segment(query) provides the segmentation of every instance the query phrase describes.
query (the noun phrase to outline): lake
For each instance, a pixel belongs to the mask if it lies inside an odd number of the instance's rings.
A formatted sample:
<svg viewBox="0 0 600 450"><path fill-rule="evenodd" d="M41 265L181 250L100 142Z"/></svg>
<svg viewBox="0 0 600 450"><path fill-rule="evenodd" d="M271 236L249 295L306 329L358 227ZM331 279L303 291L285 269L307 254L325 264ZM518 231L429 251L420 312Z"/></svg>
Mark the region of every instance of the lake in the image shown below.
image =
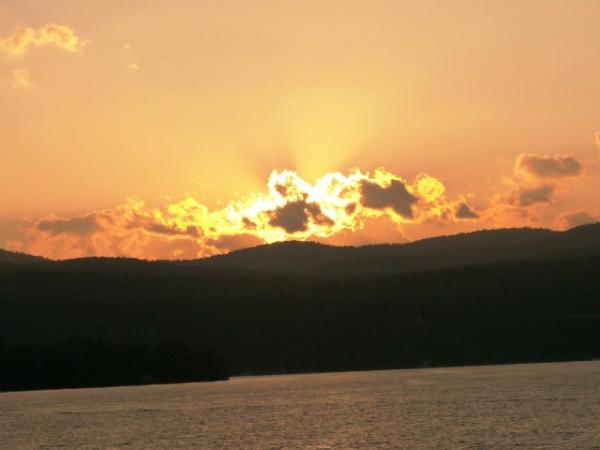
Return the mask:
<svg viewBox="0 0 600 450"><path fill-rule="evenodd" d="M334 449L468 449L542 448L549 449L600 449L600 361L580 362L313 374L241 377L222 382L67 390L0 393L0 447L4 449L65 449L132 448L159 449L277 449L281 448Z"/></svg>

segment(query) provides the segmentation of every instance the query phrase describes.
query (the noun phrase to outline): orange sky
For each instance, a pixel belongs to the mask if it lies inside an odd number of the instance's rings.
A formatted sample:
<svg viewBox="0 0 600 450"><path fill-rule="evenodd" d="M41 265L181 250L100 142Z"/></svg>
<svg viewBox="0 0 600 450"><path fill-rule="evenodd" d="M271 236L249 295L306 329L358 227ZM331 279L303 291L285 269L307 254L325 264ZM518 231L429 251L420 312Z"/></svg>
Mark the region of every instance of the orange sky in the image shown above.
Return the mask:
<svg viewBox="0 0 600 450"><path fill-rule="evenodd" d="M523 225L562 228L600 218L599 144L595 137L600 128L600 2L594 0L464 1L204 1L179 0L82 2L73 0L3 0L0 11L0 247L58 258L89 255L127 255L148 258L195 257L282 239L313 239L336 244L401 241L482 228Z"/></svg>

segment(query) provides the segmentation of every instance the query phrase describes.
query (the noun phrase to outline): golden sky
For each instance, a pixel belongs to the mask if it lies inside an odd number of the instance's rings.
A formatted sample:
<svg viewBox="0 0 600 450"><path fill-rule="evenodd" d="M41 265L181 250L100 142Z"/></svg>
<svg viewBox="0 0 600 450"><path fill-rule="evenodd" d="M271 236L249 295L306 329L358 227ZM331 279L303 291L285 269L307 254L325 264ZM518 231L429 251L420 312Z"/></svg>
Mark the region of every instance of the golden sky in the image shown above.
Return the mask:
<svg viewBox="0 0 600 450"><path fill-rule="evenodd" d="M125 255L146 258L191 258L282 239L309 239L336 244L396 242L477 229L512 226L540 226L561 229L600 218L600 137L600 0L443 1L206 1L176 0L83 2L79 0L2 0L0 10L0 247L58 258L91 255Z"/></svg>

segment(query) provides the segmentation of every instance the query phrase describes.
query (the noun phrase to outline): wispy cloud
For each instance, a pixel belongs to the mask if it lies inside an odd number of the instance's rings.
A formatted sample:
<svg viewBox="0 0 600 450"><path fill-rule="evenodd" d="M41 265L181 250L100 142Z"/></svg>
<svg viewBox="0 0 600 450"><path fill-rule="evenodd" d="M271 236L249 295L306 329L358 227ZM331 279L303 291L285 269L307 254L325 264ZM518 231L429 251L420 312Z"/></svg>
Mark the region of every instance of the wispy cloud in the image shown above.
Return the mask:
<svg viewBox="0 0 600 450"><path fill-rule="evenodd" d="M15 69L11 71L10 84L13 89L28 89L32 88L34 84L32 80L31 76L28 70L24 69Z"/></svg>
<svg viewBox="0 0 600 450"><path fill-rule="evenodd" d="M137 71L141 68L140 67L138 63L135 59L134 50L133 46L130 44L124 44L123 47L128 56L129 61L128 68L132 71Z"/></svg>
<svg viewBox="0 0 600 450"><path fill-rule="evenodd" d="M41 48L49 46L53 46L71 53L78 53L82 51L88 41L82 40L70 26L49 23L38 28L26 27L21 27L17 29L10 35L0 40L0 51L6 55L12 57L20 56L25 54L32 48Z"/></svg>

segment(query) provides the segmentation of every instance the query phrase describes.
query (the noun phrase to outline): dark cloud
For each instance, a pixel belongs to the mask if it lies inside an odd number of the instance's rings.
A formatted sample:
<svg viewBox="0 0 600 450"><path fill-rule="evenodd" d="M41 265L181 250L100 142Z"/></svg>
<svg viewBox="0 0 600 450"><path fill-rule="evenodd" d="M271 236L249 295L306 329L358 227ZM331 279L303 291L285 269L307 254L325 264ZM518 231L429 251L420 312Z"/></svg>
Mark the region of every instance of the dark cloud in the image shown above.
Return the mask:
<svg viewBox="0 0 600 450"><path fill-rule="evenodd" d="M598 222L600 218L595 217L584 211L576 211L562 214L558 220L559 227L563 229L568 229L579 226L592 223Z"/></svg>
<svg viewBox="0 0 600 450"><path fill-rule="evenodd" d="M349 203L344 209L347 214L351 215L355 212L357 207L356 203Z"/></svg>
<svg viewBox="0 0 600 450"><path fill-rule="evenodd" d="M274 186L276 190L282 197L286 197L288 194L288 186L284 184L278 184Z"/></svg>
<svg viewBox="0 0 600 450"><path fill-rule="evenodd" d="M400 215L406 218L413 218L413 211L412 207L419 199L410 193L403 182L399 180L393 180L388 187L382 187L374 182L364 181L361 184L362 205L372 209L381 209L390 208Z"/></svg>
<svg viewBox="0 0 600 450"><path fill-rule="evenodd" d="M455 212L455 218L460 219L476 219L480 216L465 203L461 203L458 207Z"/></svg>
<svg viewBox="0 0 600 450"><path fill-rule="evenodd" d="M541 178L557 178L575 176L580 174L583 168L580 162L574 156L555 156L533 155L522 154L518 157L516 167L518 171Z"/></svg>
<svg viewBox="0 0 600 450"><path fill-rule="evenodd" d="M273 226L283 228L286 232L291 233L299 232L307 230L310 221L319 224L334 224L330 218L323 214L319 205L315 203L310 203L303 200L293 202L289 202L282 207L270 213L270 219L269 223Z"/></svg>
<svg viewBox="0 0 600 450"><path fill-rule="evenodd" d="M103 229L97 222L97 218L95 214L90 214L85 216L77 217L66 219L46 219L39 222L34 226L39 230L48 233L51 235L67 234L78 235L90 235Z"/></svg>
<svg viewBox="0 0 600 450"><path fill-rule="evenodd" d="M553 185L545 184L537 187L519 186L511 193L511 203L524 207L542 203L551 203L555 188Z"/></svg>

